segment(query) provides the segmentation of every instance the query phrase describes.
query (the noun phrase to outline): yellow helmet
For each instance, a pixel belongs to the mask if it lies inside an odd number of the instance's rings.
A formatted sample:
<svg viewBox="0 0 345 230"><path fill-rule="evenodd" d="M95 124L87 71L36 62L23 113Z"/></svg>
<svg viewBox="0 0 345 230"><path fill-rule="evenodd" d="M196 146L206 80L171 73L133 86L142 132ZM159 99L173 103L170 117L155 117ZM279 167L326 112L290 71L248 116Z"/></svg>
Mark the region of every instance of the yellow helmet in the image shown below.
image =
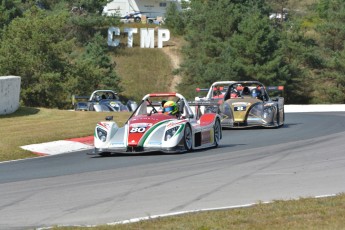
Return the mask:
<svg viewBox="0 0 345 230"><path fill-rule="evenodd" d="M164 103L163 112L164 114L175 115L178 113L178 108L177 104L173 101L168 101Z"/></svg>

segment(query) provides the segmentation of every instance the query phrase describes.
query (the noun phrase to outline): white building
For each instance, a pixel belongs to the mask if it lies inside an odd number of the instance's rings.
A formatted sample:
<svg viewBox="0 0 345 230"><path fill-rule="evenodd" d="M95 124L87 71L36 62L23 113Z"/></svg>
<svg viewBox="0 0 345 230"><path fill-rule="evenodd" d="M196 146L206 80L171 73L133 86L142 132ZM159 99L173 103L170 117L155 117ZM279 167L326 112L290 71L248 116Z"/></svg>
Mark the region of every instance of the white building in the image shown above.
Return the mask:
<svg viewBox="0 0 345 230"><path fill-rule="evenodd" d="M137 20L141 19L142 15L144 15L149 18L165 17L166 10L169 5L173 2L176 4L179 9L181 9L181 0L113 0L106 5L103 10L103 14L110 16L119 16L123 18L126 17L130 17Z"/></svg>

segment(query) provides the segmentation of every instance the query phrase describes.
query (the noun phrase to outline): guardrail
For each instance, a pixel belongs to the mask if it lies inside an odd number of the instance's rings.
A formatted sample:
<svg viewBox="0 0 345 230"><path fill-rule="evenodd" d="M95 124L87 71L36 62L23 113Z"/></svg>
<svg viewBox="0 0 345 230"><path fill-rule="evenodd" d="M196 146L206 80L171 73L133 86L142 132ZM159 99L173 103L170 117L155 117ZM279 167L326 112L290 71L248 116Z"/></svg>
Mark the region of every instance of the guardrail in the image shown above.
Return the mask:
<svg viewBox="0 0 345 230"><path fill-rule="evenodd" d="M20 90L21 78L17 76L0 76L0 115L9 114L15 112L19 107Z"/></svg>

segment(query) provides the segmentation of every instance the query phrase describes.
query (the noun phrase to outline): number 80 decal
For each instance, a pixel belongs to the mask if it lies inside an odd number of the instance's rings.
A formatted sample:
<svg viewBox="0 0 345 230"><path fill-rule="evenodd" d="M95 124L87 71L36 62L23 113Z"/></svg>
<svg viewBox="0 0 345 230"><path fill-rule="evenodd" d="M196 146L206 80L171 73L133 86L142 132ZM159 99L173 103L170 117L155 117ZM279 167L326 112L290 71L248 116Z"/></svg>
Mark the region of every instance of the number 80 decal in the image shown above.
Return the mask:
<svg viewBox="0 0 345 230"><path fill-rule="evenodd" d="M130 133L137 133L137 132L141 133L145 132L146 128L147 127L132 127L132 130L131 128Z"/></svg>

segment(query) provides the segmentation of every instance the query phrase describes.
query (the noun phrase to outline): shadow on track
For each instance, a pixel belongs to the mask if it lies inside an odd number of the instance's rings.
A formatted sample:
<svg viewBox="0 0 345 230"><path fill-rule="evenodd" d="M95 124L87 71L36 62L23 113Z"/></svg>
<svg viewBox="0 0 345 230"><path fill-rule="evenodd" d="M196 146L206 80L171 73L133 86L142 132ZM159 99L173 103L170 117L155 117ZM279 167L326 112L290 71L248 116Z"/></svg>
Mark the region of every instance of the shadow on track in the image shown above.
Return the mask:
<svg viewBox="0 0 345 230"><path fill-rule="evenodd" d="M87 155L92 155L92 157L90 158L96 159L100 158L115 157L134 157L161 156L168 155L166 156L173 155L180 155L197 153L209 151L211 149L219 149L233 147L240 145L246 145L244 144L219 144L218 148L212 147L202 149L198 149L194 150L191 152L184 151L182 152L170 153L158 152L160 151L152 152L132 153L110 153L106 155L100 156L102 155L96 155L87 153Z"/></svg>

